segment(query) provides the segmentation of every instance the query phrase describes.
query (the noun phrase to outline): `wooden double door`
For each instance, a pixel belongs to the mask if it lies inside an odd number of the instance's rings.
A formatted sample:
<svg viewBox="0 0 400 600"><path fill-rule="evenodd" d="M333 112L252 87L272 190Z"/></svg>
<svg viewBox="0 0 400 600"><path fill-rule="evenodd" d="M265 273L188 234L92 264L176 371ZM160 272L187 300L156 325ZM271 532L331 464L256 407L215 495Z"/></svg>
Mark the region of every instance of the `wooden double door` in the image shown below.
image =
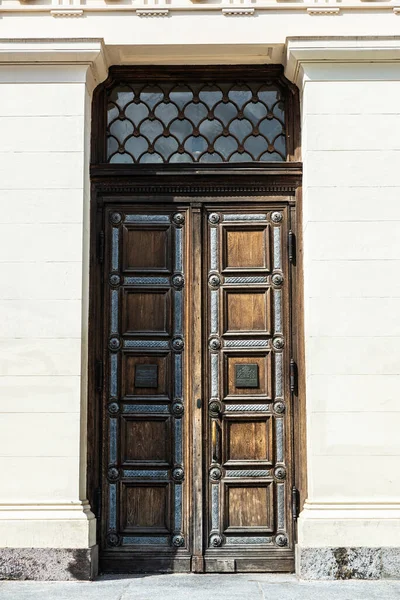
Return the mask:
<svg viewBox="0 0 400 600"><path fill-rule="evenodd" d="M167 571L227 572L242 571L293 571L294 533L292 510L294 471L290 368L291 357L289 256L287 242L290 224L289 204L264 200L176 204L114 204L104 209L105 256L104 263L104 403L102 433L102 512L100 542L101 570L114 572Z"/></svg>

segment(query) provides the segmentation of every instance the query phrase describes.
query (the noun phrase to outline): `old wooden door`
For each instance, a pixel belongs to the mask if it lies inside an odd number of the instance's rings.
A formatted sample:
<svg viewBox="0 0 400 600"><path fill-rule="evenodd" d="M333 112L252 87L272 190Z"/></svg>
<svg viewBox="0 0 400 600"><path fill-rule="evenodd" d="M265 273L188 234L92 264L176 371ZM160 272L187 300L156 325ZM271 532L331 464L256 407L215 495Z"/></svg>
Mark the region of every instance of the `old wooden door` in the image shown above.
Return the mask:
<svg viewBox="0 0 400 600"><path fill-rule="evenodd" d="M293 571L292 485L293 481L291 401L289 385L290 347L290 284L287 240L290 218L288 204L260 200L230 203L221 199L215 203L167 204L115 204L106 208L104 221L105 243L104 301L106 330L104 340L105 385L102 453L103 473L103 510L101 544L101 567L109 571Z"/></svg>

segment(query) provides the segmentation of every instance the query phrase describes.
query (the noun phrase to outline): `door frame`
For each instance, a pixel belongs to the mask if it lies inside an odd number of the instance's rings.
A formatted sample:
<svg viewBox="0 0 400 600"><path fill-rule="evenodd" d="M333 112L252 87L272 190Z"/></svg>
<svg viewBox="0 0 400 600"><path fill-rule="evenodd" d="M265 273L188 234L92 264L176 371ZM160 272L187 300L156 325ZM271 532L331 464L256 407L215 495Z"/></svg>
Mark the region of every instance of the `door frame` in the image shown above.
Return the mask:
<svg viewBox="0 0 400 600"><path fill-rule="evenodd" d="M145 68L137 67L116 67L111 69L109 78L95 90L93 101L92 124L92 159L91 170L89 314L88 397L87 440L87 497L97 518L97 544L101 540L101 481L102 405L104 373L102 367L103 345L103 301L104 205L112 203L166 203L170 204L188 202L201 218L200 209L203 203L258 201L286 203L289 209L294 255L290 268L290 330L293 359L297 367L297 381L292 394L293 412L293 452L295 489L292 496L292 508L295 521L307 495L306 460L306 429L303 303L302 240L302 197L301 193L302 165L299 161L300 155L299 99L297 88L283 77L283 67L275 65L267 67L251 65L225 68L221 71L229 78L241 75L242 79L251 78L251 73L264 71L266 78L279 78L289 89L286 102L288 163L245 163L209 165L117 165L105 163L105 89L120 79L132 78L132 68L135 76L151 78L188 76L188 69L184 67ZM203 572L202 543L199 534L194 537L192 571ZM195 80L208 79L215 73L222 77L218 67L190 67L190 77ZM202 509L194 527L201 528ZM198 506L199 498L193 497L194 507Z"/></svg>

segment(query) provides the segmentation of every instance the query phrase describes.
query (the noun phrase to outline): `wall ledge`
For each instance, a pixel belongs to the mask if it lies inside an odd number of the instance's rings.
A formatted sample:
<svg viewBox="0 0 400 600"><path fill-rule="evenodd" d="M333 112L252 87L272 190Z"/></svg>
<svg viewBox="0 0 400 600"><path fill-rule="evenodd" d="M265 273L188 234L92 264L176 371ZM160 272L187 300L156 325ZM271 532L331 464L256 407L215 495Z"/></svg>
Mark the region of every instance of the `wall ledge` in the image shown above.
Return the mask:
<svg viewBox="0 0 400 600"><path fill-rule="evenodd" d="M390 62L394 63L400 61L400 36L352 37L334 36L336 37L290 37L286 39L286 49L285 74L287 78L300 87L303 82L304 69L306 65L320 63L325 65L337 63L369 63ZM325 79L329 81L329 70L327 70Z"/></svg>

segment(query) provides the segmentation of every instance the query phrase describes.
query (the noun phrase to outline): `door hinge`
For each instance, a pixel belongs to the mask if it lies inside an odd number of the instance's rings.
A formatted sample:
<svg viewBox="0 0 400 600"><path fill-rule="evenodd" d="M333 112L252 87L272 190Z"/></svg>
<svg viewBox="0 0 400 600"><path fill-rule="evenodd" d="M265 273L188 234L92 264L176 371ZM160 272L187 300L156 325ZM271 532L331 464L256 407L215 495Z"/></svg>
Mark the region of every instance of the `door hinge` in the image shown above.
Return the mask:
<svg viewBox="0 0 400 600"><path fill-rule="evenodd" d="M100 231L98 237L98 242L97 253L98 261L101 265L104 261L104 254L105 240L104 231Z"/></svg>
<svg viewBox="0 0 400 600"><path fill-rule="evenodd" d="M95 515L96 518L99 519L101 518L102 506L102 498L101 487L97 488L96 489L94 493L94 504L93 511Z"/></svg>
<svg viewBox="0 0 400 600"><path fill-rule="evenodd" d="M289 375L290 381L290 392L297 395L298 385L298 372L297 365L293 358L291 358L290 361Z"/></svg>
<svg viewBox="0 0 400 600"><path fill-rule="evenodd" d="M294 521L296 521L299 515L300 501L300 497L299 490L294 486L292 489L292 516Z"/></svg>
<svg viewBox="0 0 400 600"><path fill-rule="evenodd" d="M95 383L96 391L101 392L103 388L103 362L99 360L97 360L95 366Z"/></svg>
<svg viewBox="0 0 400 600"><path fill-rule="evenodd" d="M290 230L288 234L288 250L289 260L292 265L296 264L296 238L294 232Z"/></svg>

